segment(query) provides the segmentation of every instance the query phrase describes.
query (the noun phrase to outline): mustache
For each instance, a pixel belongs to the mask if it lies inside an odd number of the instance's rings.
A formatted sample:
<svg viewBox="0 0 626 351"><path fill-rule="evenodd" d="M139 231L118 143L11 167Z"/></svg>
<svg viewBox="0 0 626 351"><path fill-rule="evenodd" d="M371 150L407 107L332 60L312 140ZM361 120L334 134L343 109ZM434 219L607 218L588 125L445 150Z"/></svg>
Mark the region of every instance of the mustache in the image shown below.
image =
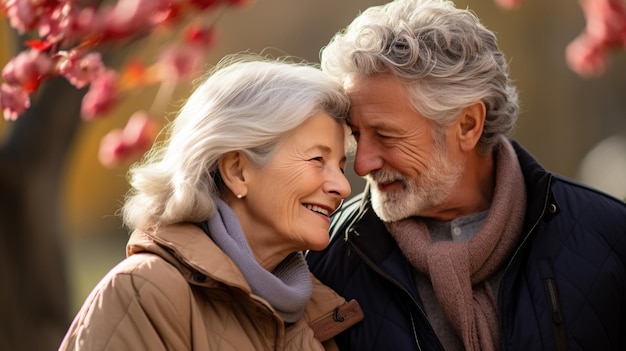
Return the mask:
<svg viewBox="0 0 626 351"><path fill-rule="evenodd" d="M381 169L371 173L366 176L366 179L378 183L388 183L396 181L404 182L408 181L406 177L400 173L395 171Z"/></svg>

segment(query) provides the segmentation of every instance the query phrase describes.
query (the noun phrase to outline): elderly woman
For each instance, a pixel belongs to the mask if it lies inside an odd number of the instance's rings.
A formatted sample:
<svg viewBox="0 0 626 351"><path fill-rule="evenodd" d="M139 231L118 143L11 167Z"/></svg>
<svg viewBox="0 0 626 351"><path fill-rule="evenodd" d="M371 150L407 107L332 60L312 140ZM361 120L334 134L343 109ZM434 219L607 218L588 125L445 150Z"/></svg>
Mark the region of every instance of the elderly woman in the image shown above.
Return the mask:
<svg viewBox="0 0 626 351"><path fill-rule="evenodd" d="M350 100L322 72L310 65L238 57L224 61L193 93L169 127L166 142L153 148L141 163L132 167L129 174L131 189L122 210L124 224L133 230L127 246L127 258L109 272L89 296L73 322L60 346L64 350L319 350L336 347L332 337L362 319L357 302L348 302L311 276L301 251L324 249L328 243L329 216L350 193L350 185L343 172L346 161L344 146L345 128L341 122L347 115Z"/></svg>

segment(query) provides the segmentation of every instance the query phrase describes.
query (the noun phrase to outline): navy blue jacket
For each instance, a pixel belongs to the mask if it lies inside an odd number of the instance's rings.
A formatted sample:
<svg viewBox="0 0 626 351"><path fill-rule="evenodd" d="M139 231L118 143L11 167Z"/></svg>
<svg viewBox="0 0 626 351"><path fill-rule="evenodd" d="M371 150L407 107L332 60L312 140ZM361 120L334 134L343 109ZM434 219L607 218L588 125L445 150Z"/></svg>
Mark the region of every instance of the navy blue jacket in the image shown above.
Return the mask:
<svg viewBox="0 0 626 351"><path fill-rule="evenodd" d="M518 144L513 142L523 172L527 189L527 208L523 230L513 255L506 263L498 297L500 334L503 350L626 350L626 203L585 186L546 171ZM334 215L331 230L331 243L325 251L307 253L307 260L313 273L347 299L357 299L365 315L364 320L336 338L340 349L360 351L373 350L444 350L425 315L410 265L371 207L367 189L365 193L355 197Z"/></svg>

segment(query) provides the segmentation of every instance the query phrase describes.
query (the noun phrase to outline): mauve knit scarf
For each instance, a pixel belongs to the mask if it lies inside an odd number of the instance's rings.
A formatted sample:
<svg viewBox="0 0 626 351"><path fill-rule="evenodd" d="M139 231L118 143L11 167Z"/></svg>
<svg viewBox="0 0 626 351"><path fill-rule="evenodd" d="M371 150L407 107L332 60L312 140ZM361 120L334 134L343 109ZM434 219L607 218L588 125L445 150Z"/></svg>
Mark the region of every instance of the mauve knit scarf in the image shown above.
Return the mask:
<svg viewBox="0 0 626 351"><path fill-rule="evenodd" d="M235 263L241 271L255 294L263 298L272 306L285 322L294 323L303 316L305 307L312 294L312 282L307 264L301 252L296 252L289 255L271 272L263 268L257 261L246 240L238 219L232 210L224 201L214 198L217 206L217 212L207 221L202 223L201 227L213 240Z"/></svg>
<svg viewBox="0 0 626 351"><path fill-rule="evenodd" d="M478 232L467 242L442 241L432 242L428 229L425 223L417 217L386 224L390 234L394 237L403 253L415 268L430 278L438 302L455 331L462 341L466 350L487 351L500 349L496 299L487 280L498 271L511 254L522 228L525 211L526 195L524 181L516 155L509 141L502 137L496 156L496 181L493 200L487 216Z"/></svg>

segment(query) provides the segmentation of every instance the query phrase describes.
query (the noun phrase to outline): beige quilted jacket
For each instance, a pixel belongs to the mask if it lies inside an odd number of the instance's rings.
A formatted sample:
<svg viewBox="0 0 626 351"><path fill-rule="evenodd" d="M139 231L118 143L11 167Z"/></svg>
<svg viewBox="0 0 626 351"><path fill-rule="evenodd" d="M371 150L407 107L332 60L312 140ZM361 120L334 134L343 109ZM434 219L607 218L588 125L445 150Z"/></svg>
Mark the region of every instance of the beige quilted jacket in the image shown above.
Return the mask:
<svg viewBox="0 0 626 351"><path fill-rule="evenodd" d="M61 343L60 350L152 350L222 350L226 351L263 350L315 350L336 349L332 336L363 319L360 309L354 300L349 303L314 278L313 296L307 306L304 318L293 324L286 326L267 301L251 293L250 287L237 267L201 229L193 225L166 226L153 233L138 231L132 233L127 246L127 258L111 270L94 289L78 313Z"/></svg>

